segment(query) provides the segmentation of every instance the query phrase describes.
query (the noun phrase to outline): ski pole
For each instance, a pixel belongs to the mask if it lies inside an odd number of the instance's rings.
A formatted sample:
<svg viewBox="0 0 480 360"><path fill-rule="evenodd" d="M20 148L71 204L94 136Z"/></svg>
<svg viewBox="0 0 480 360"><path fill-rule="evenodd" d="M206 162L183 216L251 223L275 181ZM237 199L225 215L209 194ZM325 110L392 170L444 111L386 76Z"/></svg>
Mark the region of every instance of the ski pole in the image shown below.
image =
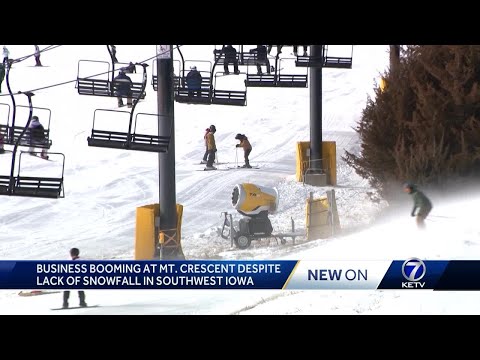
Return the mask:
<svg viewBox="0 0 480 360"><path fill-rule="evenodd" d="M443 218L454 219L454 217L445 216L437 215L428 215L431 217Z"/></svg>

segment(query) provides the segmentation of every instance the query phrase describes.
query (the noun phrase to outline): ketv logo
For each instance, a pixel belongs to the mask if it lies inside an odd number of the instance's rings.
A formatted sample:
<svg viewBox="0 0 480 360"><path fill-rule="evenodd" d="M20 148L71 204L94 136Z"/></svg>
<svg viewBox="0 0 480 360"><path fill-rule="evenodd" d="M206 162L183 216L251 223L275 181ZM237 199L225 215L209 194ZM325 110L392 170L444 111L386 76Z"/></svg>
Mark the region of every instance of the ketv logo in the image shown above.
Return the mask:
<svg viewBox="0 0 480 360"><path fill-rule="evenodd" d="M403 263L402 268L402 272L403 276L408 282L402 282L402 288L415 289L420 288L424 288L426 282L419 282L425 276L426 272L426 267L425 263L421 260L417 258L410 258Z"/></svg>

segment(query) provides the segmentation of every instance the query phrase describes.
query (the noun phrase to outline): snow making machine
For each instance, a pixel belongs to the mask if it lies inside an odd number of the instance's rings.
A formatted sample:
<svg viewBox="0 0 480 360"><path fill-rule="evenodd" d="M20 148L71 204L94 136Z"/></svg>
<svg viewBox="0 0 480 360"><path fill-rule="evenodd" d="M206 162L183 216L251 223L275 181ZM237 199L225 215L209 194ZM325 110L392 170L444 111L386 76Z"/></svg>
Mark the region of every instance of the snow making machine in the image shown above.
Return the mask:
<svg viewBox="0 0 480 360"><path fill-rule="evenodd" d="M260 186L249 183L235 184L231 198L233 207L243 216L238 222L238 228L235 228L233 221L233 216L227 212L223 213L225 217L221 235L225 239L231 239L239 249L244 249L248 248L253 240L272 236L273 228L268 216L270 213L274 213L278 209L279 195L277 189Z"/></svg>
<svg viewBox="0 0 480 360"><path fill-rule="evenodd" d="M268 215L276 212L279 204L279 194L277 189L248 183L236 184L232 193L232 206L243 216L235 226L232 214L223 211L224 219L224 223L219 236L225 239L230 239L233 244L240 249L245 249L249 247L252 240L256 240L264 238L271 238L280 239L283 245L285 242L285 237L291 237L294 241L296 236L302 236L303 232L295 232L294 222L292 218L292 233L273 234L273 228Z"/></svg>

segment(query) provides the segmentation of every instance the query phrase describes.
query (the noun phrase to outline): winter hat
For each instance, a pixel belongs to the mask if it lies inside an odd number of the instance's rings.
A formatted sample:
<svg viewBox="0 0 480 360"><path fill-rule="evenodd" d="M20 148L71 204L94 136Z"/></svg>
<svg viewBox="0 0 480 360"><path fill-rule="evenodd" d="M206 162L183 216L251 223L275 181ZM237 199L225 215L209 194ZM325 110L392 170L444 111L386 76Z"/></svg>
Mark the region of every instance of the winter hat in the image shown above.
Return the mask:
<svg viewBox="0 0 480 360"><path fill-rule="evenodd" d="M39 121L39 120L38 116L32 116L32 121Z"/></svg>
<svg viewBox="0 0 480 360"><path fill-rule="evenodd" d="M71 248L70 251L70 255L73 256L78 257L80 253L79 249L77 248Z"/></svg>
<svg viewBox="0 0 480 360"><path fill-rule="evenodd" d="M190 69L193 70L197 70L197 67L195 66L191 66Z"/></svg>
<svg viewBox="0 0 480 360"><path fill-rule="evenodd" d="M242 140L244 136L241 134L237 134L235 137L235 139L240 140Z"/></svg>
<svg viewBox="0 0 480 360"><path fill-rule="evenodd" d="M216 132L216 128L215 125L212 125L209 127L210 131L215 132Z"/></svg>

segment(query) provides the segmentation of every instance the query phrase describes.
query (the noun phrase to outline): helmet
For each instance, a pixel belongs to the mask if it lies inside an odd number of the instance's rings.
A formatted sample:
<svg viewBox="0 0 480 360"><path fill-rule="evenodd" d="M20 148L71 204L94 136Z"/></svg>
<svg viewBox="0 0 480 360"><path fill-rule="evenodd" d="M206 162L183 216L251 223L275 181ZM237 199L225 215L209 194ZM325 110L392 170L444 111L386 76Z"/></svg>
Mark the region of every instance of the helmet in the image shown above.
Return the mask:
<svg viewBox="0 0 480 360"><path fill-rule="evenodd" d="M39 121L39 120L38 116L32 116L32 121Z"/></svg>
<svg viewBox="0 0 480 360"><path fill-rule="evenodd" d="M216 132L216 128L215 125L211 125L209 128L211 132Z"/></svg>
<svg viewBox="0 0 480 360"><path fill-rule="evenodd" d="M404 188L407 188L411 190L411 191L415 191L416 190L416 186L413 183L409 182L405 182L403 185Z"/></svg>
<svg viewBox="0 0 480 360"><path fill-rule="evenodd" d="M196 66L191 66L190 68L191 70L195 70L196 72L197 68Z"/></svg>
<svg viewBox="0 0 480 360"><path fill-rule="evenodd" d="M241 134L237 134L235 137L235 139L240 140L242 140L244 136Z"/></svg>

